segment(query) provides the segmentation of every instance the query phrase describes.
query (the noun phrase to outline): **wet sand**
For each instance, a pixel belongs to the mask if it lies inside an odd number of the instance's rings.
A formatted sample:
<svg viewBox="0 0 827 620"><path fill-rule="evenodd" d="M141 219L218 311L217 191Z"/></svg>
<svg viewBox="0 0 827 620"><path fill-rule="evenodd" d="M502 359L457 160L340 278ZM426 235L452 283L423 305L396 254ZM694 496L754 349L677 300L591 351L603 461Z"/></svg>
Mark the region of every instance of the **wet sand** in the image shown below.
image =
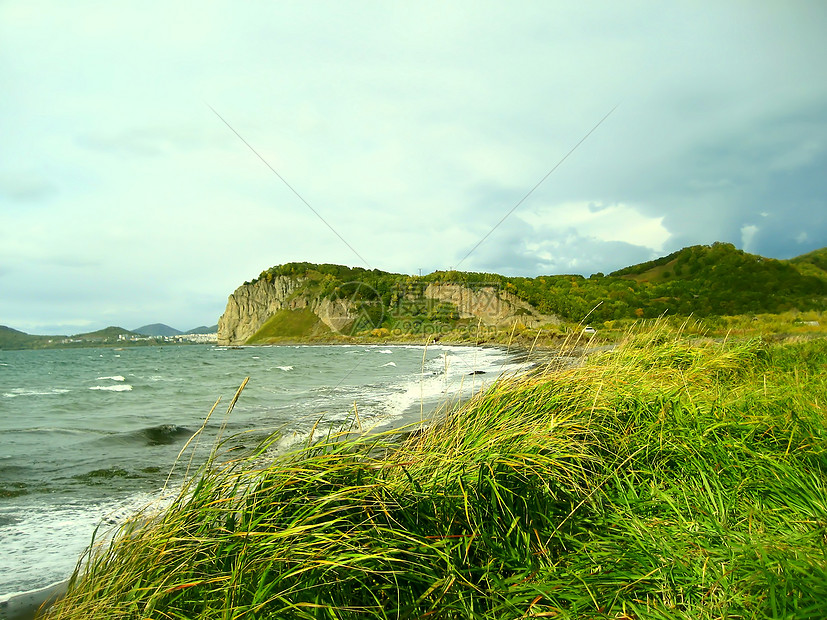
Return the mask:
<svg viewBox="0 0 827 620"><path fill-rule="evenodd" d="M52 584L40 589L6 596L0 602L0 620L33 620L39 610L44 611L56 601L65 595L67 588L68 580Z"/></svg>

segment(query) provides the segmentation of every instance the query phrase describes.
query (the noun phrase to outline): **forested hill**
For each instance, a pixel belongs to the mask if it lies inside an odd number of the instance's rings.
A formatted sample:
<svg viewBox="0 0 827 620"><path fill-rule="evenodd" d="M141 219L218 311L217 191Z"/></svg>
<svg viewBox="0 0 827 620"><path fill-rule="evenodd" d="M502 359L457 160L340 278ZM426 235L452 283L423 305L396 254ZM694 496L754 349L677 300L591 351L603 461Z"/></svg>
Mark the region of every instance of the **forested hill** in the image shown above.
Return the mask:
<svg viewBox="0 0 827 620"><path fill-rule="evenodd" d="M578 321L589 315L592 321L639 317L652 318L665 314L704 317L718 315L777 313L793 310L827 310L827 248L789 260L771 259L743 252L727 242L688 247L656 260L628 267L606 275L598 273L587 278L579 275L551 275L532 278L510 277L487 273L439 271L420 277L336 265L304 263L287 263L262 272L259 278L272 279L279 276L308 277L316 283L315 294L324 297L347 297L353 299L353 282L365 284L356 296L369 308L371 302L390 308L402 294L409 294L411 287L433 284L459 284L472 288L491 286L529 303L538 313Z"/></svg>
<svg viewBox="0 0 827 620"><path fill-rule="evenodd" d="M572 319L583 316L597 306L592 315L597 320L639 317L653 318L664 314L701 316L771 313L778 313L791 310L827 310L827 261L819 263L817 259L827 257L827 251L822 250L788 261L771 259L744 252L727 243L688 247L664 257L616 271L606 276L600 273L585 278L578 276L543 276L536 278L511 278L507 281L515 288L516 294L544 312L557 314Z"/></svg>
<svg viewBox="0 0 827 620"><path fill-rule="evenodd" d="M827 270L827 248L822 248L795 258L790 261L801 273L808 274L814 274L823 277Z"/></svg>

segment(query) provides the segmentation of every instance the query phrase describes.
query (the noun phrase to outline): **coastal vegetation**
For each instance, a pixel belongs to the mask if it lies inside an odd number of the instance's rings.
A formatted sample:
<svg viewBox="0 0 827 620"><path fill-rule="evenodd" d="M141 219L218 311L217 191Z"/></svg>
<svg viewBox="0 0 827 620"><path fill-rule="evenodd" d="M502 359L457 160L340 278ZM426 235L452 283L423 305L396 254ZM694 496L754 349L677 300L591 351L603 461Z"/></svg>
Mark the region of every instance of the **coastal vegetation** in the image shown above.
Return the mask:
<svg viewBox="0 0 827 620"><path fill-rule="evenodd" d="M571 357L587 343L575 340L530 373L502 379L466 403L447 404L428 427L375 435L361 432L357 409L344 429L316 429L316 436L290 454L271 454L276 436L241 454L236 440L216 445L211 458L165 510L139 515L112 541L91 551L51 616L58 619L131 618L297 618L516 618L605 619L827 618L827 375L827 341L822 338L772 342L758 338L705 339L694 321L676 327L657 321L628 330L614 349L588 348L575 364Z"/></svg>
<svg viewBox="0 0 827 620"><path fill-rule="evenodd" d="M322 297L347 298L363 303L366 312L375 307L392 310L404 299L414 303L419 289L428 284L461 284L472 288L491 287L510 293L527 302L541 314L553 314L565 320L578 322L586 315L599 322L620 319L655 318L665 314L700 317L747 314L775 314L792 311L827 310L827 251L819 250L788 261L769 259L744 252L727 243L716 243L709 246L691 246L656 260L625 268L606 275L599 273L587 277L576 275L553 275L533 278L510 277L489 273L438 271L419 277L329 264L291 263L274 267L261 273L259 279L271 280L278 276L304 277L313 280L316 294ZM440 319L452 318L443 309Z"/></svg>
<svg viewBox="0 0 827 620"><path fill-rule="evenodd" d="M245 316L241 322L253 326L240 337L218 330L218 341L227 344L265 344L291 341L308 342L335 342L353 339L371 341L423 342L438 337L448 342L493 343L511 342L552 344L569 336L586 317L604 338L608 332L619 333L641 318L675 317L678 322L689 316L705 320L704 329L715 333L724 326L756 320L751 331L763 336L771 323L779 333L797 333L827 328L822 317L827 308L827 247L789 260L777 260L746 253L725 242L706 246L691 246L663 257L603 275L549 275L534 277L509 277L492 273L436 271L422 277L340 265L293 262L266 269L256 279L244 283L249 292L280 279L292 282L284 298L268 299L261 307L276 307L278 311L255 317ZM125 342L132 344L134 333L116 327L77 336L31 336L0 325L0 349L96 346ZM249 295L244 310L256 305L256 295ZM463 289L463 302L449 295ZM157 341L134 339L135 344L153 344ZM509 317L497 312L508 308ZM467 299L475 294L473 305Z"/></svg>
<svg viewBox="0 0 827 620"><path fill-rule="evenodd" d="M765 333L770 323L782 333L820 326L823 313L827 308L827 260L822 249L789 261L769 259L738 250L730 244L716 243L709 246L693 246L652 261L622 269L610 274L510 277L489 273L438 271L420 277L332 264L289 263L272 267L234 293L219 324L219 342L232 344L280 342L286 339L334 341L339 336L364 340L425 341L431 336L449 342L530 342L534 338L545 345L566 337L586 318L605 335L607 330L615 332L642 318L674 317L678 323L689 316L705 320L703 328L714 332L726 323L761 322L759 334ZM251 337L251 332L237 329L239 325L262 325L269 316L249 314L249 309L274 307L293 310L312 309L331 330L316 329L279 331L272 327Z"/></svg>
<svg viewBox="0 0 827 620"><path fill-rule="evenodd" d="M293 339L305 337L311 337L318 340L331 333L330 331L313 312L306 309L292 310L285 309L275 312L248 340L248 344L270 343L280 339Z"/></svg>

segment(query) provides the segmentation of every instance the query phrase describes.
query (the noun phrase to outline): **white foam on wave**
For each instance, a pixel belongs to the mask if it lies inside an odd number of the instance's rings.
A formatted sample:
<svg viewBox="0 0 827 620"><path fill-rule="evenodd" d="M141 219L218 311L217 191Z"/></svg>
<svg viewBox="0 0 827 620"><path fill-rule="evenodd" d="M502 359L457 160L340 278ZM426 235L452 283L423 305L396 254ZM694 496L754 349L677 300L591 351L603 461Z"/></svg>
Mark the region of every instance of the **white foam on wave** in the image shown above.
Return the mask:
<svg viewBox="0 0 827 620"><path fill-rule="evenodd" d="M409 408L420 402L424 407L426 402L430 403L435 399L447 394L443 378L436 376L423 376L398 387L396 391L388 396L386 400L386 413L390 416L395 417L401 415Z"/></svg>
<svg viewBox="0 0 827 620"><path fill-rule="evenodd" d="M11 522L0 529L3 541L4 571L0 572L0 591L4 594L35 589L70 576L81 554L90 542L96 526L103 521L106 529L132 515L155 499L152 495L144 493L127 499L103 502L75 502L59 504L36 504L15 507L11 506L0 508L0 516L6 517Z"/></svg>
<svg viewBox="0 0 827 620"><path fill-rule="evenodd" d="M485 349L442 345L436 348L441 354L427 360L419 372L415 376L409 375L390 387L380 406L384 411L380 418L390 419L397 418L414 408L419 404L423 413L427 413L436 405L459 399L466 399L491 385L501 374L517 371L521 368L520 364L511 363L504 351L497 349Z"/></svg>
<svg viewBox="0 0 827 620"><path fill-rule="evenodd" d="M382 367L395 367L398 365L394 362L392 361L382 365Z"/></svg>
<svg viewBox="0 0 827 620"><path fill-rule="evenodd" d="M383 354L392 354L393 352L392 350L388 349L385 349L378 351L378 353Z"/></svg>
<svg viewBox="0 0 827 620"><path fill-rule="evenodd" d="M131 385L127 384L121 385L114 385L96 386L92 386L89 388L90 390L109 391L117 392L130 391L133 389Z"/></svg>
<svg viewBox="0 0 827 620"><path fill-rule="evenodd" d="M32 396L42 396L64 394L69 392L69 389L59 388L53 388L45 390L30 389L24 388L14 388L9 392L3 393L3 397L10 398Z"/></svg>
<svg viewBox="0 0 827 620"><path fill-rule="evenodd" d="M289 365L287 366L278 366L274 367L277 368L281 370L287 372L287 371L291 371L295 368L293 366Z"/></svg>
<svg viewBox="0 0 827 620"><path fill-rule="evenodd" d="M275 455L284 454L294 447L303 443L307 443L310 437L310 432L295 430L293 432L285 433L280 436L277 441L272 444L268 450L268 454Z"/></svg>
<svg viewBox="0 0 827 620"><path fill-rule="evenodd" d="M125 381L125 377L120 375L116 375L112 376L105 376L97 377L96 381L97 380L109 380L121 382Z"/></svg>
<svg viewBox="0 0 827 620"><path fill-rule="evenodd" d="M151 382L182 382L186 380L180 377L160 375L150 375L141 378Z"/></svg>

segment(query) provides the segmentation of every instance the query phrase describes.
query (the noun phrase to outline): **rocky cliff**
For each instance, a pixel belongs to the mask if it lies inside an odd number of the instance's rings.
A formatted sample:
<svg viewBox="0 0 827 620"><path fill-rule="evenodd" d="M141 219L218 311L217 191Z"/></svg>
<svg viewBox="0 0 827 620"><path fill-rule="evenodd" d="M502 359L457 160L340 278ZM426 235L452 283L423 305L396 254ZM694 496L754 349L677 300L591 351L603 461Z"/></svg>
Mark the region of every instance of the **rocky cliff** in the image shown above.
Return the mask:
<svg viewBox="0 0 827 620"><path fill-rule="evenodd" d="M238 345L246 343L262 326L271 317L280 310L297 310L309 308L331 331L339 333L352 323L354 318L347 301L316 297L308 290L306 278L296 278L285 276L279 276L272 279L261 279L255 282L242 285L230 295L224 312L218 321L218 344L223 345Z"/></svg>
<svg viewBox="0 0 827 620"><path fill-rule="evenodd" d="M277 313L284 311L311 310L332 333L352 335L382 327L393 330L404 324L406 332L419 321L442 321L441 326L450 328L463 319L471 319L486 326L504 327L518 323L528 327L559 322L556 317L539 314L534 308L514 295L492 286L470 288L461 284L445 284L429 283L423 286L402 286L386 299L376 290L361 283L349 293L341 293L341 288L324 288L324 280L284 275L268 276L265 271L264 277L241 286L229 296L226 308L218 323L218 342L222 345L238 345L246 343ZM364 295L368 288L371 295Z"/></svg>
<svg viewBox="0 0 827 620"><path fill-rule="evenodd" d="M535 327L542 323L560 323L557 317L539 314L531 305L502 289L491 286L472 288L458 284L435 284L431 283L423 290L426 298L456 305L460 318L476 318L485 325L502 327L512 325L516 320L527 327Z"/></svg>

